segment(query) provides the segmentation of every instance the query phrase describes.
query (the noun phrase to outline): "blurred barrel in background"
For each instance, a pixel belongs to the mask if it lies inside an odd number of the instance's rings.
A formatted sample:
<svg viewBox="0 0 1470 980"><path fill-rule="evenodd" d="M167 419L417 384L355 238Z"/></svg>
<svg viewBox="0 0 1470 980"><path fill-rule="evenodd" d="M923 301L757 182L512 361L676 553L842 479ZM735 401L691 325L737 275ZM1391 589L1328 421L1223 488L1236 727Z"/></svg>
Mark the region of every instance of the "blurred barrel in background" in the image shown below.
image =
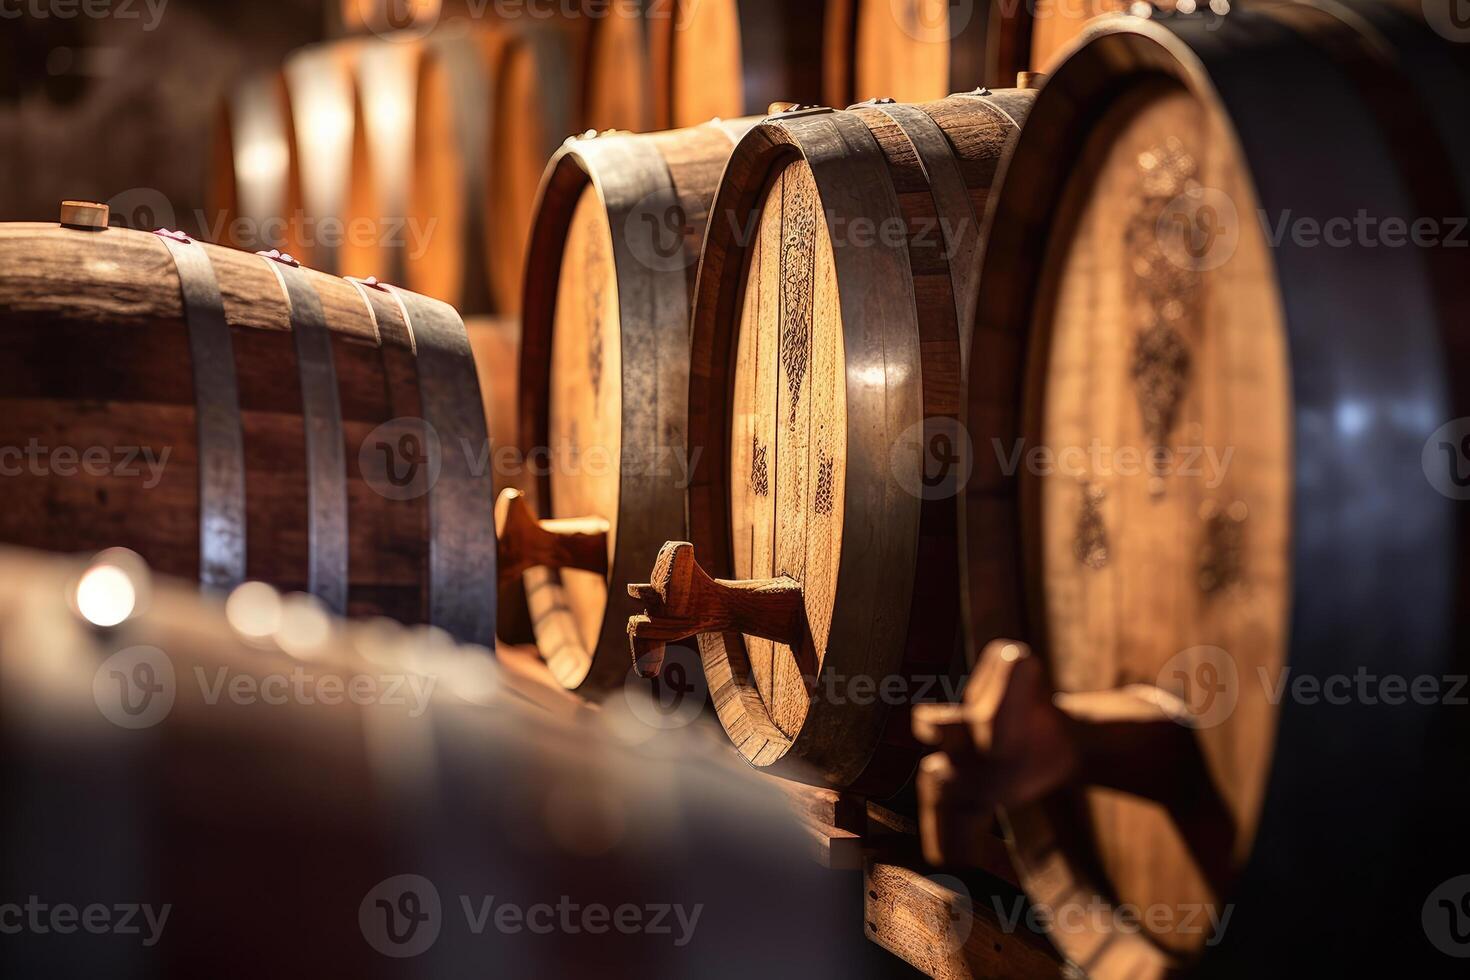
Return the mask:
<svg viewBox="0 0 1470 980"><path fill-rule="evenodd" d="M875 98L891 98L899 102L937 101L952 92L968 91L983 86L1009 86L1019 72L1029 69L1030 6L1018 0L985 0L973 3L955 3L950 0L831 0L827 5L824 99L834 107Z"/></svg>
<svg viewBox="0 0 1470 980"><path fill-rule="evenodd" d="M486 440L481 397L462 322L449 306L405 291L322 275L283 257L259 256L167 235L117 229L86 231L41 224L0 225L0 344L4 344L2 444L18 455L7 462L0 541L52 550L84 551L117 544L134 549L162 571L224 589L248 578L315 593L333 610L438 624L465 640L490 643L494 615L490 476L477 465Z"/></svg>
<svg viewBox="0 0 1470 980"><path fill-rule="evenodd" d="M648 29L654 126L667 129L697 125L714 117L729 118L762 113L775 101L818 102L822 96L825 3L789 3L784 0L673 0L648 10Z"/></svg>
<svg viewBox="0 0 1470 980"><path fill-rule="evenodd" d="M339 255L339 274L362 277L375 276L392 283L405 283L408 257L423 246L432 229L409 222L409 189L412 178L418 101L416 91L427 42L413 31L376 38L341 43L351 45L353 52L353 110L352 149L341 221L343 241Z"/></svg>
<svg viewBox="0 0 1470 980"><path fill-rule="evenodd" d="M407 190L409 222L423 236L419 249L407 258L407 282L417 290L442 297L469 312L518 313L525 251L536 192L545 162L578 123L578 71L571 37L558 27L539 24L451 31L435 36L426 49L418 76L411 182Z"/></svg>
<svg viewBox="0 0 1470 980"><path fill-rule="evenodd" d="M568 141L548 166L531 241L520 366L520 448L536 469L528 498L502 498L496 521L501 530L502 582L512 587L523 576L538 647L554 675L568 687L596 695L621 685L631 669L625 623L635 608L625 583L644 577L664 541L683 526L684 483L690 466L685 447L689 316L699 254L715 189L736 142L757 120L748 118L647 135L608 133ZM582 561L548 562L544 538L562 531L586 538Z"/></svg>
<svg viewBox="0 0 1470 980"><path fill-rule="evenodd" d="M378 30L301 50L288 59L282 113L290 126L286 171L293 196L271 190L277 148L259 133L274 123L262 107L264 81L249 78L231 91L216 142L217 167L210 180L214 210L235 216L238 184L250 188L248 206L266 208L244 228L288 227L288 236L254 236L240 244L283 247L336 274L379 277L453 303L465 313L516 313L531 209L543 166L562 138L584 127L642 129L650 111L643 22L636 6L587 4L544 11L533 7L437 10L400 31ZM249 152L233 148L244 137L252 143ZM242 121L239 108L247 105L253 122Z"/></svg>
<svg viewBox="0 0 1470 980"><path fill-rule="evenodd" d="M866 944L846 941L860 907L850 881L811 864L781 802L698 738L658 739L630 701L575 726L558 724L517 698L485 648L456 646L434 632L374 623L349 626L254 582L218 604L148 575L126 556L106 552L88 566L8 550L0 558L0 751L6 782L0 889L51 908L103 906L124 929L25 930L0 950L6 975L245 976L280 971L383 977L465 974L492 962L516 975L689 976L713 962L733 961L771 973L863 972Z"/></svg>
<svg viewBox="0 0 1470 980"><path fill-rule="evenodd" d="M237 81L223 97L216 119L211 162L206 181L207 227L220 229L220 244L252 250L278 248L334 275L340 268L345 236L343 221L354 154L353 141L361 127L355 123L355 64L363 42L348 41L304 47L287 58L280 72L260 71Z"/></svg>
<svg viewBox="0 0 1470 980"><path fill-rule="evenodd" d="M301 255L300 225L290 220L302 211L302 192L292 107L286 77L278 70L265 70L245 77L222 99L215 125L206 201L210 221L216 221L223 232L219 244L250 250L275 248Z"/></svg>
<svg viewBox="0 0 1470 980"><path fill-rule="evenodd" d="M445 5L441 0L335 0L327 5L327 26L330 35L355 34L382 34L408 30L428 30L456 4Z"/></svg>
<svg viewBox="0 0 1470 980"><path fill-rule="evenodd" d="M478 375L493 452L489 462L495 487L523 487L528 482L522 467L518 465L518 380L521 322L519 317L486 316L466 317L465 326Z"/></svg>
<svg viewBox="0 0 1470 980"><path fill-rule="evenodd" d="M301 214L288 216L289 224L300 227L295 255L306 264L330 274L339 274L346 231L343 225L355 140L361 138L355 118L355 65L359 42L343 41L302 48L287 58L283 67L290 99L297 170L301 184Z"/></svg>

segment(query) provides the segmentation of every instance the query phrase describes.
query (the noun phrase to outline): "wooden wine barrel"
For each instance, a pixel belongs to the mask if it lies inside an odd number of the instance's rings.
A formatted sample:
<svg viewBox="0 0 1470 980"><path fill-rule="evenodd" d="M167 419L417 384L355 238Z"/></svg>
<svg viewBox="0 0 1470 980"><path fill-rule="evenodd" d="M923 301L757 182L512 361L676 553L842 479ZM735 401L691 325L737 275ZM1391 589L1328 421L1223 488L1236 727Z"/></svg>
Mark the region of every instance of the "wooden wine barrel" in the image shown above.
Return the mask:
<svg viewBox="0 0 1470 980"><path fill-rule="evenodd" d="M1091 22L1105 14L1122 13L1168 20L1180 6L1177 0L1052 0L1035 0L1029 35L1030 69L1040 72L1048 72L1055 68L1071 46L1080 41ZM1232 0L1187 0L1179 16L1199 15L1214 23L1232 12Z"/></svg>
<svg viewBox="0 0 1470 980"><path fill-rule="evenodd" d="M578 60L584 67L581 109L583 124L595 130L615 129L643 132L652 127L652 97L648 54L647 23L642 15L644 3L601 3L597 0L586 0L581 41L583 53Z"/></svg>
<svg viewBox="0 0 1470 980"><path fill-rule="evenodd" d="M123 545L145 556L158 569L223 589L250 578L314 593L334 610L440 625L462 639L490 643L494 624L493 567L490 475L475 464L486 441L484 411L463 324L448 305L392 287L331 277L303 268L288 256L253 255L161 233L11 223L0 227L0 343L4 344L2 435L7 506L0 518L0 541L64 552Z"/></svg>
<svg viewBox="0 0 1470 980"><path fill-rule="evenodd" d="M477 373L485 409L485 415L492 451L489 463L495 486L522 487L524 474L516 462L518 454L519 425L518 373L521 320L515 317L475 316L465 318L466 330Z"/></svg>
<svg viewBox="0 0 1470 980"><path fill-rule="evenodd" d="M829 104L840 105L883 96L902 102L930 101L983 85L1008 86L1020 71L1029 70L1030 5L999 0L959 4L943 0L832 0L827 5L824 97Z"/></svg>
<svg viewBox="0 0 1470 980"><path fill-rule="evenodd" d="M353 125L349 177L341 218L342 238L339 254L340 274L360 277L377 276L388 282L406 282L408 257L426 249L436 230L431 223L411 221L408 198L414 165L414 138L418 107L417 84L427 41L415 30L378 38L341 42L352 50Z"/></svg>
<svg viewBox="0 0 1470 980"><path fill-rule="evenodd" d="M504 589L523 579L537 644L553 673L565 686L595 695L623 685L630 671L625 623L636 606L626 594L626 583L644 575L665 540L683 533L683 460L688 372L688 319L699 251L719 177L736 142L756 121L749 118L657 134L606 133L569 140L548 166L532 233L520 362L520 445L527 469L520 493L503 494L497 512Z"/></svg>
<svg viewBox="0 0 1470 980"><path fill-rule="evenodd" d="M791 4L780 0L671 0L648 9L648 38L654 125L661 129L694 126L713 117L728 118L764 113L771 103L784 100L811 104L821 98L826 3Z"/></svg>
<svg viewBox="0 0 1470 980"><path fill-rule="evenodd" d="M287 58L280 73L263 72L245 77L223 100L217 117L207 191L209 229L220 229L222 243L239 248L278 248L324 270L335 274L346 233L342 224L354 155L354 140L363 138L355 118L355 64L365 42L345 41L302 48Z"/></svg>
<svg viewBox="0 0 1470 980"><path fill-rule="evenodd" d="M1075 924L1051 933L1060 950L1090 976L1163 976L1188 963L1234 976L1269 949L1276 968L1350 960L1357 968L1431 954L1444 917L1430 893L1464 862L1465 781L1444 776L1465 758L1464 712L1444 696L1467 668L1463 632L1469 534L1458 453L1470 405L1469 254L1443 238L1392 248L1388 222L1364 228L1358 216L1413 222L1463 214L1470 199L1470 144L1455 108L1470 83L1462 53L1385 4L1242 4L1227 17L1110 18L1050 77L1012 154L992 216L975 323L968 421L980 451L970 499L1010 499L1009 512L968 535L970 561L1009 570L1025 592L971 585L976 621L1021 615L1013 639L992 644L979 668L969 716L992 749L954 780L936 762L934 794L973 780L972 800L1005 806L1017 867L1032 898ZM1367 922L1323 895L1382 898ZM1171 910L1135 930L1115 916L1122 908ZM1429 699L1397 697L1383 678L1434 686ZM1182 928L1184 909L1207 911L1202 929Z"/></svg>
<svg viewBox="0 0 1470 980"><path fill-rule="evenodd" d="M1037 71L1052 71L1067 48L1080 37L1087 23L1094 18L1107 13L1122 13L1130 8L1132 0L1036 0L1031 31L1030 63Z"/></svg>
<svg viewBox="0 0 1470 980"><path fill-rule="evenodd" d="M937 694L954 661L960 617L956 548L958 468L951 466L962 396L960 322L980 233L972 200L983 204L998 161L1035 96L1027 90L964 94L924 105L864 104L847 111L799 109L773 116L746 136L731 159L712 211L693 318L689 445L700 450L689 494L691 542L665 546L649 586L636 586L650 611L629 624L640 665L657 670L661 642L698 634L705 674L724 729L750 763L779 774L877 795L891 794L907 780L919 755L909 729L907 702L920 686Z"/></svg>
<svg viewBox="0 0 1470 980"><path fill-rule="evenodd" d="M254 250L275 248L301 255L301 223L292 219L302 213L302 192L291 101L285 77L278 69L254 73L240 80L221 101L215 123L207 196L207 221L221 232L221 243L231 247Z"/></svg>
<svg viewBox="0 0 1470 980"><path fill-rule="evenodd" d="M432 228L421 249L407 257L406 281L416 290L441 297L471 312L519 313L525 256L537 186L545 163L563 139L576 128L578 79L571 35L555 26L526 26L512 30L491 28L444 33L426 48L419 72L412 184L408 189L409 221L420 228Z"/></svg>
<svg viewBox="0 0 1470 980"><path fill-rule="evenodd" d="M485 648L455 646L430 631L334 622L301 601L252 582L222 603L203 601L182 585L148 577L123 556L103 553L90 566L6 550L0 560L0 745L7 790L1 803L0 888L22 908L30 895L41 926L7 936L0 963L10 976L85 976L105 962L108 973L169 978L263 975L288 962L304 973L390 978L472 974L489 960L519 976L583 975L610 961L662 976L699 974L702 963L731 962L766 973L862 973L865 955L850 916L852 884L811 863L781 799L694 742L630 749L641 723L628 709L592 726L565 725L522 701ZM97 909L123 928L96 929ZM769 937L750 950L752 927Z"/></svg>
<svg viewBox="0 0 1470 980"><path fill-rule="evenodd" d="M341 272L341 251L347 233L343 225L354 155L354 140L362 140L361 127L355 119L355 64L362 42L344 41L302 48L285 59L283 70L290 99L293 143L300 182L301 211L299 215L288 215L299 228L296 243L298 251L291 253L309 265L332 275Z"/></svg>

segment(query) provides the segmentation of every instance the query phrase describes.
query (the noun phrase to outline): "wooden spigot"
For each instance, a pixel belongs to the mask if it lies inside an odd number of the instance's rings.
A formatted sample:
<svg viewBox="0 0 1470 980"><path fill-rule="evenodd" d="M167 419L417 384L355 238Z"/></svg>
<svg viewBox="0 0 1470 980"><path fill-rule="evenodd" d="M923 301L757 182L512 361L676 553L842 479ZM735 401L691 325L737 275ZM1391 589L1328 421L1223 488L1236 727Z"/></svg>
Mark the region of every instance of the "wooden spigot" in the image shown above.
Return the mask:
<svg viewBox="0 0 1470 980"><path fill-rule="evenodd" d="M610 527L607 521L598 517L538 519L523 493L515 489L505 489L497 500L495 514L498 554L498 575L501 588L505 588L529 568L540 566L559 569L568 568L606 574L608 569L607 538Z"/></svg>
<svg viewBox="0 0 1470 980"><path fill-rule="evenodd" d="M668 542L660 549L649 583L628 585L629 595L645 603L647 614L631 616L628 627L635 669L641 677L656 677L662 667L665 644L705 633L740 633L791 646L806 677L815 676L815 665L804 661L811 659L808 627L800 583L789 577L738 581L713 579L698 564L691 542Z"/></svg>
<svg viewBox="0 0 1470 980"><path fill-rule="evenodd" d="M1041 665L1024 643L1000 639L986 646L959 704L917 705L913 713L915 738L940 750L921 761L917 782L921 836L926 860L936 864L970 865L982 835L989 832L996 808L1032 804L1067 786L1102 786L1159 802L1169 810L1209 880L1224 879L1235 834L1234 820L1209 777L1188 705L1174 694L1152 685L1136 684L1109 691L1054 693Z"/></svg>

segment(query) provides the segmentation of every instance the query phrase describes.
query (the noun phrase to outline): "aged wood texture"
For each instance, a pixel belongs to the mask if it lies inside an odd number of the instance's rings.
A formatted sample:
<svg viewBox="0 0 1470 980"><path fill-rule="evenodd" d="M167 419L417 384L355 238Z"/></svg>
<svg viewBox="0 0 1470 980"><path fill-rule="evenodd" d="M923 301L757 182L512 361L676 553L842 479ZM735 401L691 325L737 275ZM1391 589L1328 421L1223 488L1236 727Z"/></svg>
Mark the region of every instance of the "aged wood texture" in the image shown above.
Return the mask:
<svg viewBox="0 0 1470 980"><path fill-rule="evenodd" d="M692 126L713 118L732 118L765 112L770 103L779 100L814 102L822 97L822 71L825 4L818 2L793 4L780 0L670 0L648 16L653 124L663 129Z"/></svg>
<svg viewBox="0 0 1470 980"><path fill-rule="evenodd" d="M985 255L970 368L969 426L974 438L1010 448L979 456L971 493L1015 494L1018 518L968 526L969 594L974 652L1009 618L1034 650L1059 713L1017 707L1019 759L1004 779L994 769L967 791L980 814L1035 762L1060 763L1062 773L1033 769L1040 796L1004 807L1022 881L1034 900L1059 910L1129 906L1251 911L1260 931L1220 943L1173 920L1130 932L1097 915L1087 930L1055 930L1056 944L1092 976L1163 975L1188 963L1238 964L1305 931L1358 956L1397 956L1420 926L1403 919L1403 941L1362 948L1339 918L1306 895L1374 886L1428 894L1467 802L1434 774L1465 742L1465 729L1433 703L1389 710L1375 694L1328 705L1281 687L1286 677L1461 669L1455 641L1465 524L1425 482L1424 443L1439 422L1464 415L1463 258L1436 248L1379 250L1359 236L1332 250L1289 236L1268 243L1270 221L1377 213L1443 214L1463 208L1469 154L1443 103L1444 81L1465 72L1427 30L1375 4L1334 7L1264 4L1225 17L1112 18L1089 27L1089 40L1047 80L1009 164ZM1158 718L1116 717L1152 688L1151 711L1170 701L1188 706L1187 740ZM1086 711L1120 738L1089 736L1079 760L1056 739ZM1394 854L1341 864L1360 834L1401 841ZM1049 452L1053 466L1024 462L1006 476L1000 461L1016 450ZM981 567L1021 580L1022 596L982 586ZM1358 417L1375 417L1371 439L1317 420ZM1377 639L1388 629L1416 637L1388 651ZM941 797L965 776L935 769ZM1356 161L1344 172L1313 166L1323 156ZM1409 528L1388 514L1421 513ZM1343 286L1322 294L1323 275ZM1397 595L1416 609L1400 617Z"/></svg>
<svg viewBox="0 0 1470 980"><path fill-rule="evenodd" d="M201 576L199 403L214 407L216 391L195 391L189 371L193 312L184 310L176 262L161 236L120 229L84 233L38 224L0 225L5 271L0 277L0 341L7 350L3 444L48 454L95 452L89 466L30 465L6 481L9 501L0 536L11 543L67 552L126 545L171 575ZM430 574L445 540L433 529L451 513L466 522L454 532L462 542L490 543L489 477L485 473L483 511L446 510L477 478L463 474L461 440L483 441L483 408L458 317L459 344L450 343L414 308L419 298L302 269L290 269L318 299L328 333L335 388L317 391L339 405L345 494L347 611L431 622L436 592L484 589L469 565L452 582ZM289 589L308 588L312 526L302 391L291 309L271 259L197 242L171 243L203 254L218 286L231 343L222 368L237 386L242 447L234 465L244 484L243 538L246 576ZM423 377L427 358L434 358L432 399ZM424 419L435 429L442 452L432 452ZM438 480L427 475L437 461Z"/></svg>
<svg viewBox="0 0 1470 980"><path fill-rule="evenodd" d="M703 261L695 317L690 441L705 448L690 491L691 537L709 574L734 581L793 580L800 583L807 629L804 633L702 634L700 641L706 673L726 731L751 763L807 781L890 794L906 780L918 756L907 721L909 698L948 674L956 654L960 612L956 542L959 478L952 447L963 399L960 318L972 305L973 266L980 233L972 202L983 195L1034 94L1006 92L911 106L882 101L843 111L797 109L778 114L747 136L727 169ZM880 698L852 697L852 690L881 685L889 692ZM660 639L675 632L650 609Z"/></svg>
<svg viewBox="0 0 1470 980"><path fill-rule="evenodd" d="M593 694L622 684L630 672L626 619L639 608L626 593L627 583L645 578L664 541L684 535L683 486L690 460L685 441L690 296L711 198L735 141L755 120L738 120L643 136L611 132L570 140L548 167L531 244L520 384L520 447L534 470L527 485L541 519L598 520L606 525L604 564L591 571L588 564L535 565L525 572L525 586L538 644L555 674L568 686ZM511 545L510 562L522 565Z"/></svg>

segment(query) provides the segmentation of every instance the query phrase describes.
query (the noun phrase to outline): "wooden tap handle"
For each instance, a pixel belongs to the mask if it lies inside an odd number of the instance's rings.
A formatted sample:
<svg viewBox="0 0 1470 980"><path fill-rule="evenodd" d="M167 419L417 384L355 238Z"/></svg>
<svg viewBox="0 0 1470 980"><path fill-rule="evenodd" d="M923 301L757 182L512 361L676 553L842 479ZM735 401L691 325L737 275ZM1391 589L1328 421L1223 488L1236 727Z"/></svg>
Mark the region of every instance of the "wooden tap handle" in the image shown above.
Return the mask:
<svg viewBox="0 0 1470 980"><path fill-rule="evenodd" d="M510 488L503 491L496 503L495 514L498 554L498 576L502 587L513 581L528 569L540 566L557 569L570 568L605 574L608 569L607 538L610 527L607 521L598 517L538 519L522 491Z"/></svg>
<svg viewBox="0 0 1470 980"><path fill-rule="evenodd" d="M935 863L962 863L978 829L989 826L996 808L1031 804L1066 786L1103 786L1164 803L1193 840L1208 842L1201 850L1228 854L1234 823L1208 776L1188 706L1175 695L1152 685L1136 684L1109 691L1054 693L1041 665L1025 644L1002 640L987 645L966 688L962 705L916 705L912 721L917 740L941 749L921 763L917 788L921 809L921 833L927 858ZM1208 876L1219 869L1204 867Z"/></svg>
<svg viewBox="0 0 1470 980"><path fill-rule="evenodd" d="M699 566L691 542L667 542L660 551L649 583L628 585L628 594L644 603L647 613L630 617L628 627L635 668L641 676L656 677L662 666L665 644L706 633L739 633L783 643L794 650L805 677L815 675L815 665L807 662L811 649L801 584L786 576L761 580L722 580L712 578Z"/></svg>

